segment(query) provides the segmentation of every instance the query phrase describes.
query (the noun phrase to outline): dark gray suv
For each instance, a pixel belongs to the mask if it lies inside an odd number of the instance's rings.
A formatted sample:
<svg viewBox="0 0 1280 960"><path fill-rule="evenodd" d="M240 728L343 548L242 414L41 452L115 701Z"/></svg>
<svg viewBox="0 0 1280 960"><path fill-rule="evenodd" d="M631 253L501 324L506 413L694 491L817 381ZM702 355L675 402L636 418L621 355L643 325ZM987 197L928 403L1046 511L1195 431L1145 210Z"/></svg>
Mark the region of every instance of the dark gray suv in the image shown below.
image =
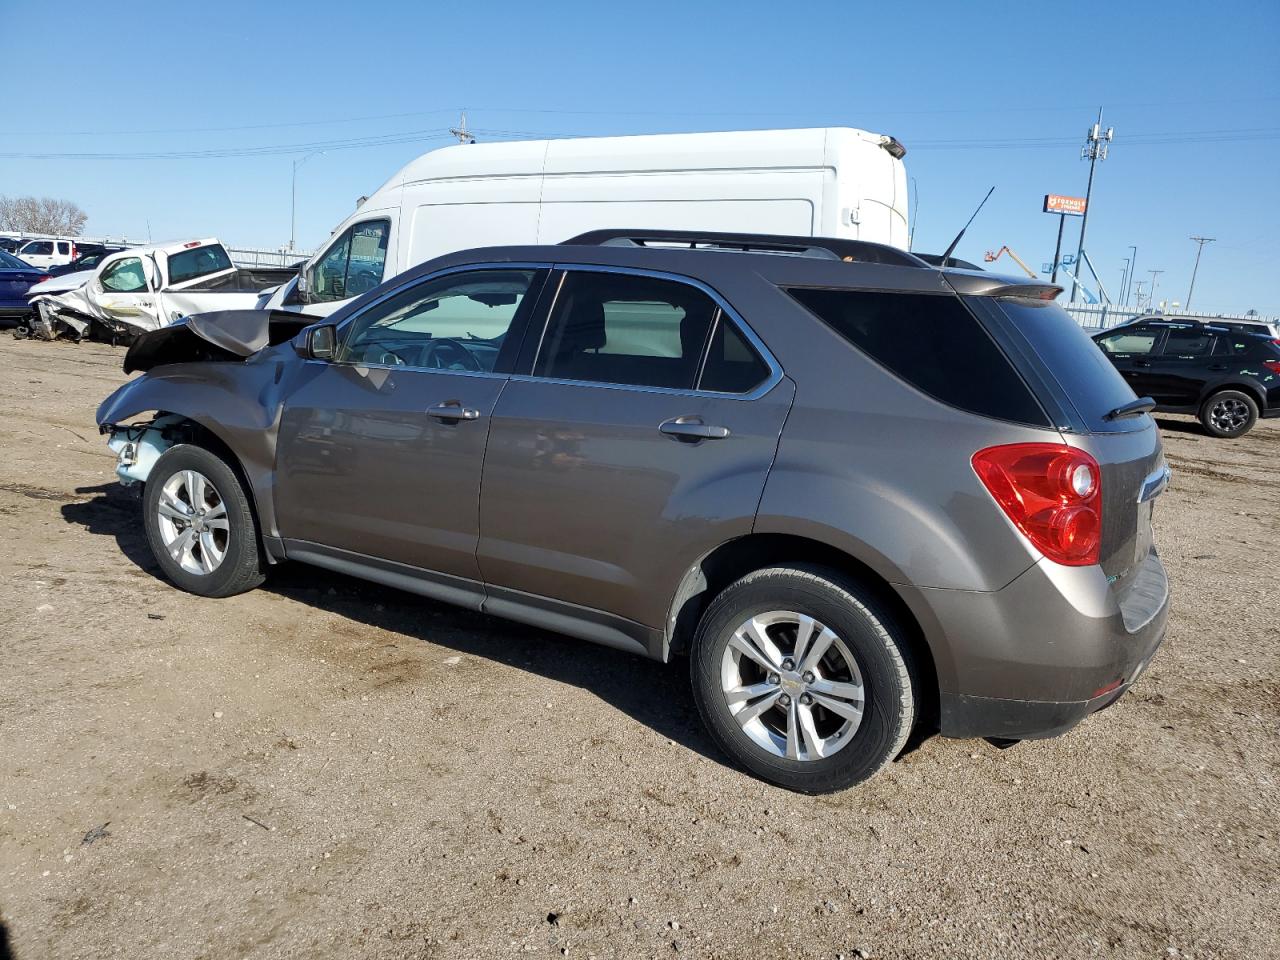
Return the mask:
<svg viewBox="0 0 1280 960"><path fill-rule="evenodd" d="M757 776L800 791L832 791L867 779L899 754L913 730L1009 740L1057 735L1121 696L1148 663L1165 634L1170 590L1152 541L1151 509L1169 477L1155 426L1122 377L1052 299L1059 289L979 272L936 268L895 248L838 240L605 230L566 245L468 250L423 265L362 296L327 320L253 311L198 316L141 337L127 353L126 370L147 370L107 398L97 413L126 482L144 482L144 527L159 564L177 586L207 596L228 596L259 585L271 564L299 560L664 661L688 654L698 707L719 746Z"/></svg>

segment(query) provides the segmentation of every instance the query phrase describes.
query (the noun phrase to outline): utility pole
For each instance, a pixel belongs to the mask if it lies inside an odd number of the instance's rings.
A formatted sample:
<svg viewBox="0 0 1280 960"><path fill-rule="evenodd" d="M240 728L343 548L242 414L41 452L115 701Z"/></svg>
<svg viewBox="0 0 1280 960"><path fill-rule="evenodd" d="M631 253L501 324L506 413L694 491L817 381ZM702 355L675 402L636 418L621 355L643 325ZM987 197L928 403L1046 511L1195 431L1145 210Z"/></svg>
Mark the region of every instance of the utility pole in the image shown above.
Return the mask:
<svg viewBox="0 0 1280 960"><path fill-rule="evenodd" d="M474 136L467 128L467 119L465 111L461 111L459 126L455 128L450 128L449 132L453 135L463 144L473 144L477 141Z"/></svg>
<svg viewBox="0 0 1280 960"><path fill-rule="evenodd" d="M1149 309L1156 310L1156 302L1155 295L1158 284L1158 275L1166 271L1162 269L1155 269L1146 271L1152 276L1149 297Z"/></svg>
<svg viewBox="0 0 1280 960"><path fill-rule="evenodd" d="M1185 306L1186 310L1190 311L1191 300L1201 255L1204 245L1210 242L1214 242L1216 238L1193 236L1189 238L1198 244L1197 252L1188 294Z"/></svg>
<svg viewBox="0 0 1280 960"><path fill-rule="evenodd" d="M1076 262L1077 266L1073 279L1070 300L1074 302L1077 292L1079 272L1079 265L1083 257L1088 214L1091 203L1091 193L1095 170L1096 162L1108 158L1108 144L1113 140L1113 128L1108 127L1104 132L1101 126L1103 110L1100 106L1097 120L1088 132L1085 145L1081 148L1081 159L1089 159L1090 165L1086 195L1086 207L1082 218Z"/></svg>
<svg viewBox="0 0 1280 960"><path fill-rule="evenodd" d="M1139 311L1142 311L1142 299L1143 295L1142 288L1149 281L1137 281L1133 284L1133 288L1135 296L1135 303L1134 305L1138 307Z"/></svg>
<svg viewBox="0 0 1280 960"><path fill-rule="evenodd" d="M1130 245L1131 255L1129 273L1129 286L1122 298L1122 302L1127 304L1129 300L1129 296L1132 292L1134 278L1136 270L1136 257L1137 245Z"/></svg>
<svg viewBox="0 0 1280 960"><path fill-rule="evenodd" d="M1061 248L1065 219L1065 214L1059 214L1059 225L1055 249L1054 260L1052 268L1051 283L1056 283L1056 279L1061 257ZM1079 268L1077 266L1077 274Z"/></svg>

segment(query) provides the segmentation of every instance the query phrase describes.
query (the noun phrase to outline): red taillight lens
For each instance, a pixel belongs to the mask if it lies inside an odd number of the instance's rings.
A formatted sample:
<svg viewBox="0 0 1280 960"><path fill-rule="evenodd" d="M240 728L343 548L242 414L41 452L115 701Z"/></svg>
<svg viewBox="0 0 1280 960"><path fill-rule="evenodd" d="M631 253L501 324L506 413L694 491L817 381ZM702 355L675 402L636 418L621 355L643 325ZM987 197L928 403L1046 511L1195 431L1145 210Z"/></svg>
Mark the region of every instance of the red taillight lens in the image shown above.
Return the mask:
<svg viewBox="0 0 1280 960"><path fill-rule="evenodd" d="M1263 365L1272 372L1280 374L1280 360L1264 360ZM1279 346L1280 342L1277 342Z"/></svg>
<svg viewBox="0 0 1280 960"><path fill-rule="evenodd" d="M986 448L973 455L972 466L985 487L1010 519L1047 558L1063 565L1082 566L1096 564L1099 558L1101 534L1101 474L1096 460L1087 453L1064 444L1020 443Z"/></svg>

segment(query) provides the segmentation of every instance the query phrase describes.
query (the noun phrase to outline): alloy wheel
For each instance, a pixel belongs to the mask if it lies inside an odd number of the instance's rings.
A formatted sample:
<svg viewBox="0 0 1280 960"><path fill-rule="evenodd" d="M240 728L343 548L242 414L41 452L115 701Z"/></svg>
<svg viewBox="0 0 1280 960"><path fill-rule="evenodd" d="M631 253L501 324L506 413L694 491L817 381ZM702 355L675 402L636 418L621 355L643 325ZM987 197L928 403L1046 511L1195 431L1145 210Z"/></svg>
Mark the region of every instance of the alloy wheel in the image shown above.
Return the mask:
<svg viewBox="0 0 1280 960"><path fill-rule="evenodd" d="M204 474L194 470L181 470L171 476L162 487L157 505L159 533L164 546L172 558L186 572L198 575L208 575L215 571L225 559L230 539L230 529L226 506L216 487Z"/></svg>
<svg viewBox="0 0 1280 960"><path fill-rule="evenodd" d="M1210 418L1216 428L1224 432L1232 432L1247 424L1249 417L1249 409L1246 403L1238 398L1227 397L1215 401L1210 411Z"/></svg>
<svg viewBox="0 0 1280 960"><path fill-rule="evenodd" d="M748 738L774 756L800 761L816 761L832 755L847 746L861 723L865 706L865 687L857 662L846 643L829 627L802 613L778 610L752 616L733 631L721 660L721 686L730 712Z"/></svg>

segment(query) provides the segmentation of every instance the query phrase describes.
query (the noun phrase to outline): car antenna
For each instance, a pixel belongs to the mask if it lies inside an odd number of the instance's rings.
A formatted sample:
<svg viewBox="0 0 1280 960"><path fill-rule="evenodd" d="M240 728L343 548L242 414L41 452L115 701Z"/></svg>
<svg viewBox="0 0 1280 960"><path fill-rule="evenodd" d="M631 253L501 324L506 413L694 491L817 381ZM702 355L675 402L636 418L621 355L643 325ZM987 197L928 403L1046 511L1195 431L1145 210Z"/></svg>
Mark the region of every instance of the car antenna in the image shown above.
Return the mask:
<svg viewBox="0 0 1280 960"><path fill-rule="evenodd" d="M968 227L974 220L994 191L995 184L989 190L987 194L961 230L956 236L941 257L941 261L939 267L940 270L945 268L948 260L956 248L963 237Z"/></svg>

